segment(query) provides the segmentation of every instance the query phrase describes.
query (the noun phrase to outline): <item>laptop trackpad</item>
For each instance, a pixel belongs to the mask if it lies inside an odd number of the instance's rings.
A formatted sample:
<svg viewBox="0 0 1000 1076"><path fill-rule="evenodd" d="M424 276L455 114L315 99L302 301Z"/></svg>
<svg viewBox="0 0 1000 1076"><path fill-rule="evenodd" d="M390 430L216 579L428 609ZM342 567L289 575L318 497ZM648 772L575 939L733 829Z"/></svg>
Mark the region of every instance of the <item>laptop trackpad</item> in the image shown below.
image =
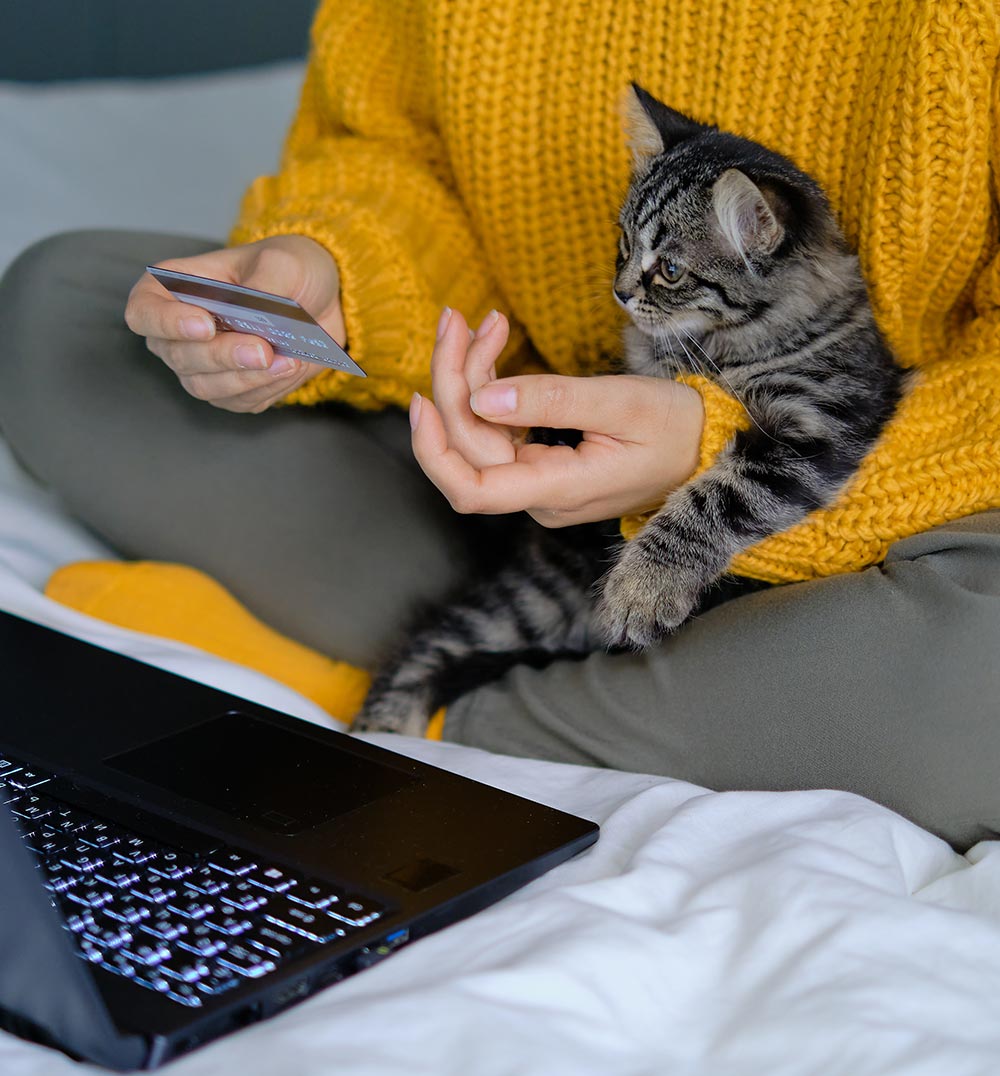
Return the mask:
<svg viewBox="0 0 1000 1076"><path fill-rule="evenodd" d="M406 773L240 712L232 712L105 760L105 765L270 831L290 835L306 830L386 795L417 779Z"/></svg>

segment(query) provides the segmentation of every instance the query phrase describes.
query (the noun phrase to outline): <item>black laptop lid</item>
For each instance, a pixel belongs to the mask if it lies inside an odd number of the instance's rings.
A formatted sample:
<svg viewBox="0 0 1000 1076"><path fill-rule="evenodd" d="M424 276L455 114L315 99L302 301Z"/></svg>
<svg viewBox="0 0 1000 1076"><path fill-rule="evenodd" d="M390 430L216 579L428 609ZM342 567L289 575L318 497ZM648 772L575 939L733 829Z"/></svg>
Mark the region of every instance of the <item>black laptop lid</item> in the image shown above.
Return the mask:
<svg viewBox="0 0 1000 1076"><path fill-rule="evenodd" d="M66 931L43 886L32 853L25 846L7 807L0 806L0 1005L0 1023L20 1034L41 1039L47 1037L53 1044L115 1069L133 1069L142 1066L147 1052L146 1042L139 1036L122 1034L113 1023L86 965L75 952L72 936ZM30 1026L17 1025L18 1017Z"/></svg>

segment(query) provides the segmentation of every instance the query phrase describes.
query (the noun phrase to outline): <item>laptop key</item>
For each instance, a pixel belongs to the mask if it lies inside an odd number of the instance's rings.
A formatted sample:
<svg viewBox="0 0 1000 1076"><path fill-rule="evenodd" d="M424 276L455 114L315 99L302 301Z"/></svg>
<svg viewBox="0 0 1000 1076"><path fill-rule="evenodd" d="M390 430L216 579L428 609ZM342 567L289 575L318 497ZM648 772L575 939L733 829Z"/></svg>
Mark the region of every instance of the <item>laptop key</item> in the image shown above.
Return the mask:
<svg viewBox="0 0 1000 1076"><path fill-rule="evenodd" d="M97 869L94 874L94 878L104 884L115 889L128 889L140 880L140 873L120 865L106 864L101 868Z"/></svg>
<svg viewBox="0 0 1000 1076"><path fill-rule="evenodd" d="M63 894L64 898L95 910L111 903L114 898L112 893L102 887L87 886L70 889Z"/></svg>
<svg viewBox="0 0 1000 1076"><path fill-rule="evenodd" d="M72 913L66 916L64 920L64 924L68 930L75 934L81 934L89 930L96 928L96 920L93 914L88 910Z"/></svg>
<svg viewBox="0 0 1000 1076"><path fill-rule="evenodd" d="M203 922L192 927L187 935L178 939L177 945L182 948L206 958L214 956L224 951L227 946L227 938L219 933L211 931Z"/></svg>
<svg viewBox="0 0 1000 1076"><path fill-rule="evenodd" d="M226 952L217 958L218 962L221 966L230 968L239 974L248 978L258 978L277 967L275 961L260 951L242 944L236 944L229 947Z"/></svg>
<svg viewBox="0 0 1000 1076"><path fill-rule="evenodd" d="M242 876L255 869L258 865L255 861L239 853L233 852L221 852L213 855L209 861L210 866L231 875Z"/></svg>
<svg viewBox="0 0 1000 1076"><path fill-rule="evenodd" d="M116 831L109 823L95 822L79 832L80 842L100 851L108 850L119 844L122 838L121 833Z"/></svg>
<svg viewBox="0 0 1000 1076"><path fill-rule="evenodd" d="M106 954L103 966L108 970L127 978L133 979L136 974L136 967L129 959L119 952L110 954Z"/></svg>
<svg viewBox="0 0 1000 1076"><path fill-rule="evenodd" d="M84 939L80 941L79 947L80 955L86 960L91 963L100 964L104 963L104 951L98 946Z"/></svg>
<svg viewBox="0 0 1000 1076"><path fill-rule="evenodd" d="M240 976L232 969L224 966L218 965L205 977L197 981L196 985L198 990L208 995L215 995L239 985L247 980Z"/></svg>
<svg viewBox="0 0 1000 1076"><path fill-rule="evenodd" d="M142 923L140 929L165 942L172 942L189 932L189 925L167 909L158 908L148 920Z"/></svg>
<svg viewBox="0 0 1000 1076"><path fill-rule="evenodd" d="M148 967L157 966L171 956L171 950L166 945L154 943L152 944L140 943L131 945L122 950L123 955L137 965Z"/></svg>
<svg viewBox="0 0 1000 1076"><path fill-rule="evenodd" d="M306 879L287 894L290 900L314 909L322 910L342 900L344 895L342 891L327 883L312 879Z"/></svg>
<svg viewBox="0 0 1000 1076"><path fill-rule="evenodd" d="M245 880L236 883L220 894L219 901L231 911L234 907L244 912L254 912L268 903L268 895Z"/></svg>
<svg viewBox="0 0 1000 1076"><path fill-rule="evenodd" d="M240 938L240 942L250 946L274 958L283 959L296 952L308 948L307 942L302 936L283 929L273 924L264 924L247 933Z"/></svg>
<svg viewBox="0 0 1000 1076"><path fill-rule="evenodd" d="M214 896L229 888L234 883L234 876L207 865L197 867L189 876L184 878L185 887L207 896Z"/></svg>
<svg viewBox="0 0 1000 1076"><path fill-rule="evenodd" d="M95 850L80 842L76 842L60 854L60 861L68 868L82 874L95 871L106 863L106 857L95 855Z"/></svg>
<svg viewBox="0 0 1000 1076"><path fill-rule="evenodd" d="M158 969L150 969L138 968L133 981L137 984L152 989L162 994L166 995L171 987L170 981L166 978L158 974Z"/></svg>
<svg viewBox="0 0 1000 1076"><path fill-rule="evenodd" d="M37 797L40 803L49 809L50 813L45 823L66 832L78 832L92 825L95 820L90 816L81 813L61 801L46 794L46 788L42 787L26 793Z"/></svg>
<svg viewBox="0 0 1000 1076"><path fill-rule="evenodd" d="M169 981L157 973L155 967L148 967L133 960L123 952L106 953L101 966L108 970L128 979L136 984L164 994L171 987Z"/></svg>
<svg viewBox="0 0 1000 1076"><path fill-rule="evenodd" d="M202 920L215 911L216 906L199 898L189 899L183 898L169 902L168 908L175 913L189 920Z"/></svg>
<svg viewBox="0 0 1000 1076"><path fill-rule="evenodd" d="M234 938L251 929L252 923L247 919L234 915L216 915L212 918L206 919L205 925L221 934Z"/></svg>
<svg viewBox="0 0 1000 1076"><path fill-rule="evenodd" d="M10 774L7 779L12 787L24 790L30 789L44 784L50 780L53 775L40 771L32 770L22 767L19 771Z"/></svg>
<svg viewBox="0 0 1000 1076"><path fill-rule="evenodd" d="M193 873L197 867L198 861L196 856L174 851L161 852L150 866L149 871L161 877L173 881L178 881Z"/></svg>
<svg viewBox="0 0 1000 1076"><path fill-rule="evenodd" d="M44 819L43 825L56 835L74 844L78 843L78 833L84 828L84 824L72 815L61 811L55 810Z"/></svg>
<svg viewBox="0 0 1000 1076"><path fill-rule="evenodd" d="M117 949L132 942L134 937L131 931L119 924L111 926L105 926L95 922L89 929L85 929L82 936L93 944L105 949Z"/></svg>
<svg viewBox="0 0 1000 1076"><path fill-rule="evenodd" d="M266 920L282 929L289 931L315 942L326 942L345 935L346 931L343 924L336 923L326 914L284 899L271 901L264 913Z"/></svg>
<svg viewBox="0 0 1000 1076"><path fill-rule="evenodd" d="M207 977L210 973L208 964L202 959L192 954L181 951L173 954L157 966L158 973L166 977L179 981L192 983Z"/></svg>
<svg viewBox="0 0 1000 1076"><path fill-rule="evenodd" d="M103 909L103 914L130 925L138 924L152 915L152 910L146 905L140 904L128 898L123 899L118 893L109 905Z"/></svg>
<svg viewBox="0 0 1000 1076"><path fill-rule="evenodd" d="M165 905L177 896L177 889L153 883L146 879L142 879L129 889L129 893L137 898L155 905Z"/></svg>
<svg viewBox="0 0 1000 1076"><path fill-rule="evenodd" d="M120 860L136 866L141 866L155 859L157 854L156 850L149 845L143 837L133 836L122 841L114 850L115 857Z"/></svg>
<svg viewBox="0 0 1000 1076"><path fill-rule="evenodd" d="M22 795L21 791L12 787L6 780L0 780L0 803L8 805L12 805L18 802Z"/></svg>
<svg viewBox="0 0 1000 1076"><path fill-rule="evenodd" d="M168 986L165 996L172 1000L180 1003L189 1007L200 1007L203 1003L203 998L191 984L187 983L176 983Z"/></svg>
<svg viewBox="0 0 1000 1076"><path fill-rule="evenodd" d="M18 817L32 823L39 821L52 813L52 809L38 796L21 793L15 801L7 801L13 813Z"/></svg>
<svg viewBox="0 0 1000 1076"><path fill-rule="evenodd" d="M50 861L72 847L75 842L73 838L66 838L47 830L43 827L38 837L28 841L28 846L42 858Z"/></svg>
<svg viewBox="0 0 1000 1076"><path fill-rule="evenodd" d="M342 902L335 906L327 909L328 915L344 922L357 926L365 925L381 917L385 911L385 907L370 898L360 896L356 894L348 894Z"/></svg>
<svg viewBox="0 0 1000 1076"><path fill-rule="evenodd" d="M43 863L43 871L46 877L45 886L51 893L62 893L85 880L85 876L69 868L65 864L58 861Z"/></svg>
<svg viewBox="0 0 1000 1076"><path fill-rule="evenodd" d="M301 880L302 876L296 872L274 866L269 866L250 871L246 875L246 879L253 884L267 891L277 893L283 893L295 886Z"/></svg>

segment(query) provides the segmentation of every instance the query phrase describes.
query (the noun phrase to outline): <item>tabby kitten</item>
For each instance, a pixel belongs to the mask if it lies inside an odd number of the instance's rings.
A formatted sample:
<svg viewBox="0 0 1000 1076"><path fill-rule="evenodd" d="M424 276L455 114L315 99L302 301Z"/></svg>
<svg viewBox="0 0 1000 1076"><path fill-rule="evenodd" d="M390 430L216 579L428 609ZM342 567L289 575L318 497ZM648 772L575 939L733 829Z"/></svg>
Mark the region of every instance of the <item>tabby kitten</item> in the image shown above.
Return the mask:
<svg viewBox="0 0 1000 1076"><path fill-rule="evenodd" d="M422 733L432 709L460 693L462 675L485 657L495 670L538 655L585 654L600 648L646 648L684 622L736 554L832 502L855 472L898 405L904 379L875 323L857 258L849 252L820 186L782 157L751 141L693 121L634 85L625 106L634 170L621 212L614 295L631 319L624 338L625 367L632 373L661 377L700 373L741 401L751 420L706 471L673 492L631 543L614 543L607 526L548 531L534 526L516 560L424 620L376 677L355 729Z"/></svg>

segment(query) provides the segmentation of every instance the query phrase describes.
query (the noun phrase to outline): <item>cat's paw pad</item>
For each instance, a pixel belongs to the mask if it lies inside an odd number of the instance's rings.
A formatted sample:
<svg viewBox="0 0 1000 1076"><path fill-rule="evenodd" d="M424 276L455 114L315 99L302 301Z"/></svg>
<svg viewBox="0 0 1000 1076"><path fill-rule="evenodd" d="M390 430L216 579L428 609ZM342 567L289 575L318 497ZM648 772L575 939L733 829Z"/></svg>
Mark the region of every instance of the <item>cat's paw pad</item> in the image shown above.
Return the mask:
<svg viewBox="0 0 1000 1076"><path fill-rule="evenodd" d="M690 574L654 561L637 548L629 548L606 578L597 608L597 621L600 632L608 646L629 648L639 650L648 648L665 635L673 631L685 621L696 605L702 588L701 581Z"/></svg>
<svg viewBox="0 0 1000 1076"><path fill-rule="evenodd" d="M409 692L393 691L374 697L369 697L351 725L351 732L384 732L421 737L426 734L430 716L422 698L416 698Z"/></svg>

